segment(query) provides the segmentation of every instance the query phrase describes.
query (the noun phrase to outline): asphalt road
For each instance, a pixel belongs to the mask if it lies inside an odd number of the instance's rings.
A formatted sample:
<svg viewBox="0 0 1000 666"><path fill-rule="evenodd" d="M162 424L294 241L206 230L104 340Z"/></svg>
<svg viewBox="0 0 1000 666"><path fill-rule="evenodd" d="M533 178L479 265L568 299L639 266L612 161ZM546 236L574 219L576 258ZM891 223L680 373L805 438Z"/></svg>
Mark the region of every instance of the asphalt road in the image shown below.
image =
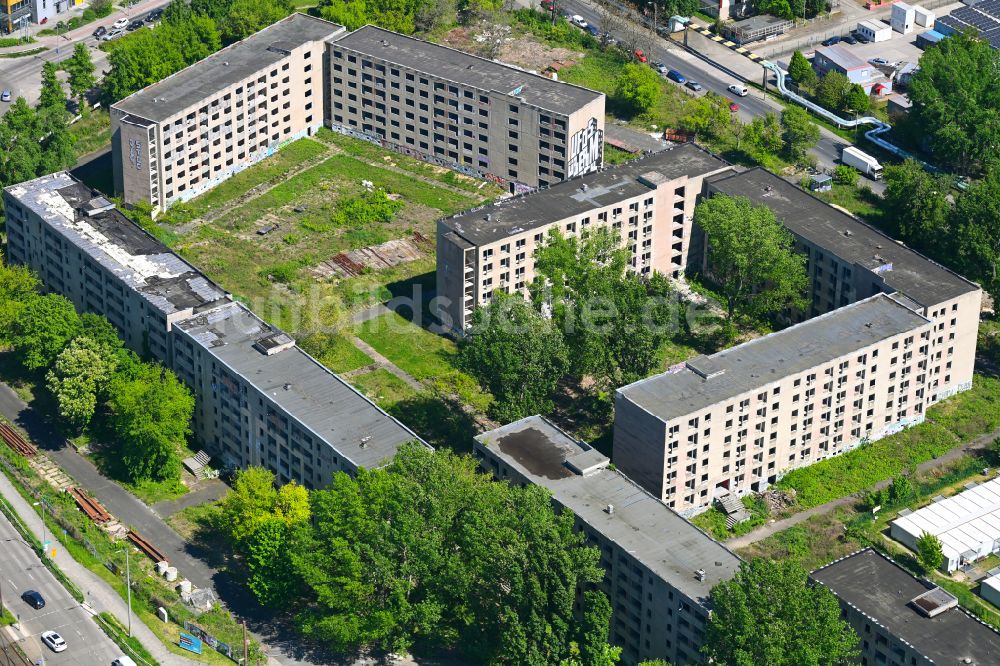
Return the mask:
<svg viewBox="0 0 1000 666"><path fill-rule="evenodd" d="M107 665L122 652L103 632L88 613L62 586L23 540L5 516L0 513L0 582L6 607L19 616L19 625L0 629L6 634L5 639L20 642L27 655L33 660L42 657L46 666L72 665L88 666ZM39 640L39 635L49 629L60 634L67 643L67 650L55 654ZM21 599L19 595L30 589L41 592L47 606L36 611Z"/></svg>

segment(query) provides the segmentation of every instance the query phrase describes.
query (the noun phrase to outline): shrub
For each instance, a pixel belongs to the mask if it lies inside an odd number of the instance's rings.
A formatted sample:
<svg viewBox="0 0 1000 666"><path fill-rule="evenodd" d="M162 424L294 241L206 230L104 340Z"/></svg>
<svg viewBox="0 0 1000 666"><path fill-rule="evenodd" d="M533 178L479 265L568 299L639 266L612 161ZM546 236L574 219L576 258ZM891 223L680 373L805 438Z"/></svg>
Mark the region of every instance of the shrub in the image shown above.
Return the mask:
<svg viewBox="0 0 1000 666"><path fill-rule="evenodd" d="M88 7L89 8L85 9L82 15L83 22L90 22L96 20L98 17L96 13L93 9Z"/></svg>
<svg viewBox="0 0 1000 666"><path fill-rule="evenodd" d="M849 186L856 186L859 179L859 172L853 168L846 165L837 165L833 174L833 180L838 184Z"/></svg>

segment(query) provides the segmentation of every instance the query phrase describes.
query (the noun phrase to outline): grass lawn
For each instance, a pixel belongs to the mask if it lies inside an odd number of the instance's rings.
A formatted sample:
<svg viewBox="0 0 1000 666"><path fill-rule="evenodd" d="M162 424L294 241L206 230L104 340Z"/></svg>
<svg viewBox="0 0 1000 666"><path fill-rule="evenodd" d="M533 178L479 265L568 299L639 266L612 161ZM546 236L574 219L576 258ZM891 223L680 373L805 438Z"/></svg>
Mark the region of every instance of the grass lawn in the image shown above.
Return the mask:
<svg viewBox="0 0 1000 666"><path fill-rule="evenodd" d="M115 616L107 612L102 612L92 618L110 639L130 656L151 666L158 666L158 663L137 638L129 636L127 628L122 626Z"/></svg>
<svg viewBox="0 0 1000 666"><path fill-rule="evenodd" d="M113 480L148 505L167 500L172 500L182 496L188 492L188 488L178 480L172 480L158 481L148 480L135 483L127 481L127 475L116 450L113 446L90 447L87 456L103 475ZM194 455L185 451L181 456Z"/></svg>
<svg viewBox="0 0 1000 666"><path fill-rule="evenodd" d="M352 378L351 382L368 397L385 409L390 409L401 401L414 398L418 393L403 381L384 368L378 368L370 372Z"/></svg>
<svg viewBox="0 0 1000 666"><path fill-rule="evenodd" d="M691 522L717 539L722 540L748 533L765 523L769 516L767 503L752 495L741 497L743 505L750 511L751 518L735 525L731 531L726 524L726 515L714 506L708 510L692 518Z"/></svg>
<svg viewBox="0 0 1000 666"><path fill-rule="evenodd" d="M884 228L883 212L881 208L881 196L873 193L863 176L857 186L833 184L831 191L812 193L824 201L841 207L877 228Z"/></svg>
<svg viewBox="0 0 1000 666"><path fill-rule="evenodd" d="M928 409L927 416L928 420L921 424L843 454L788 473L776 484L779 489L794 489L797 493L798 508L804 509L855 493L870 487L877 482L905 472L916 465L938 457L981 434L992 431L1000 425L1000 411L996 408L1000 397L1000 380L977 375L972 388Z"/></svg>
<svg viewBox="0 0 1000 666"><path fill-rule="evenodd" d="M79 158L109 147L111 143L110 130L110 115L105 109L88 109L78 121L69 126L69 132L75 139L74 149L75 155Z"/></svg>
<svg viewBox="0 0 1000 666"><path fill-rule="evenodd" d="M456 368L457 346L452 340L425 330L395 312L369 321L357 326L356 335L417 380L429 383L444 393L454 393L465 403L484 412L492 398L480 389L476 381Z"/></svg>
<svg viewBox="0 0 1000 666"><path fill-rule="evenodd" d="M368 365L373 362L371 358L361 351L345 336L335 333L318 332L297 340L300 346L307 352L336 373L348 372Z"/></svg>

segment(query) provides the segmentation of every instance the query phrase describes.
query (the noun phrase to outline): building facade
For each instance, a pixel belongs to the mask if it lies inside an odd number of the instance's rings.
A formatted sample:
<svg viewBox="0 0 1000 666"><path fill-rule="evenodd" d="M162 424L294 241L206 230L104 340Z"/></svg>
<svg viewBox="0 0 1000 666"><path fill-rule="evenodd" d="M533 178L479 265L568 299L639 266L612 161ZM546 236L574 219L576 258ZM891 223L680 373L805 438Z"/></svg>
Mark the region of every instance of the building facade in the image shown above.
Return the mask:
<svg viewBox="0 0 1000 666"><path fill-rule="evenodd" d="M355 472L359 466L373 467L392 457L400 445L420 438L295 345L293 338L265 323L210 280L124 216L106 198L63 172L5 188L4 195L9 261L30 266L48 290L66 296L80 311L104 315L116 327L129 348L170 368L190 387L196 399L193 429L196 442L227 467L259 465L272 469L281 483L293 480L311 488L326 485L335 471Z"/></svg>
<svg viewBox="0 0 1000 666"><path fill-rule="evenodd" d="M860 666L925 666L951 664L982 666L1000 663L1000 634L994 629L966 612L953 595L923 579L917 579L893 561L869 548L839 559L811 573L812 580L829 588L838 598L844 618L859 636Z"/></svg>
<svg viewBox="0 0 1000 666"><path fill-rule="evenodd" d="M633 666L644 660L663 659L678 666L701 662L700 650L710 609L708 598L711 587L732 577L741 562L738 557L675 513L611 466L605 456L583 443L574 440L542 417L532 416L477 436L473 453L496 479L518 484L536 484L550 490L555 508L573 510L578 529L586 536L587 543L599 549L606 574L601 586L613 608L610 631L611 642L622 647L621 663Z"/></svg>
<svg viewBox="0 0 1000 666"><path fill-rule="evenodd" d="M810 279L809 294L811 303L807 311L789 315L792 321L802 321L880 293L898 294L916 311L933 322L926 372L926 405L971 387L982 298L982 288L857 219L829 205L770 172L757 168L729 177L714 179L707 187L709 193L748 197L754 204L767 206L794 236L796 249L806 255L806 268ZM696 226L691 257L703 271L707 267L705 239Z"/></svg>
<svg viewBox="0 0 1000 666"><path fill-rule="evenodd" d="M127 203L149 202L159 211L178 201L188 200L271 154L286 143L317 131L324 123L326 41L343 33L344 27L302 14L292 15L110 106L115 192Z"/></svg>
<svg viewBox="0 0 1000 666"><path fill-rule="evenodd" d="M666 372L620 388L616 393L613 461L624 472L672 508L689 515L708 508L716 496L760 491L790 469L805 466L923 421L925 408L930 402L927 368L932 352L933 322L911 309L903 298L880 294L707 357L699 356Z"/></svg>
<svg viewBox="0 0 1000 666"><path fill-rule="evenodd" d="M545 186L595 170L602 165L605 94L550 79L528 71L369 25L346 35L329 44L330 96L329 124L332 129L440 165L497 182L517 193Z"/></svg>
<svg viewBox="0 0 1000 666"><path fill-rule="evenodd" d="M857 56L845 47L838 45L816 47L812 63L813 67L821 77L832 71L845 75L850 82L862 86L866 93L871 93L873 87L877 84L881 84L883 92L891 92L892 81L881 72L878 68Z"/></svg>
<svg viewBox="0 0 1000 666"><path fill-rule="evenodd" d="M11 34L18 30L23 29L22 26L31 19L32 11L32 0L0 0L0 33L7 34Z"/></svg>
<svg viewBox="0 0 1000 666"><path fill-rule="evenodd" d="M488 303L495 291L525 294L534 277L534 252L543 244L553 228L565 236L579 235L596 228L609 228L621 237L623 247L631 249L631 269L646 276L654 272L678 278L687 264L687 247L695 205L703 190L703 178L730 170L729 164L693 144L688 144L563 182L543 190L460 213L438 222L437 245L437 315L448 329L461 333L470 325L473 310Z"/></svg>

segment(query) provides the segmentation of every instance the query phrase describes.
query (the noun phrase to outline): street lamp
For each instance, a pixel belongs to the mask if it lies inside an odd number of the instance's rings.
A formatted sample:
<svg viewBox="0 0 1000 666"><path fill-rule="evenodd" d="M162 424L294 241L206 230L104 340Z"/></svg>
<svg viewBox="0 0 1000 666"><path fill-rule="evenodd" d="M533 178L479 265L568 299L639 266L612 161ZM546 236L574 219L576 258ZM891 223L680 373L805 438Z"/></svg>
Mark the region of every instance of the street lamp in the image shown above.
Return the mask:
<svg viewBox="0 0 1000 666"><path fill-rule="evenodd" d="M130 565L129 552L132 548L127 545L124 549L126 556L127 591L128 617L128 635L130 639L132 637L131 624L132 615L131 596L130 571Z"/></svg>
<svg viewBox="0 0 1000 666"><path fill-rule="evenodd" d="M44 508L39 508L39 515L43 529L42 548L42 553L43 557L48 557L46 556L48 546L47 535L47 527L44 518ZM42 501L32 503L32 506L36 507L42 507Z"/></svg>
<svg viewBox="0 0 1000 666"><path fill-rule="evenodd" d="M653 9L652 31L655 37L656 33L657 21L657 6L655 1L650 1L646 3L648 7L651 5Z"/></svg>

